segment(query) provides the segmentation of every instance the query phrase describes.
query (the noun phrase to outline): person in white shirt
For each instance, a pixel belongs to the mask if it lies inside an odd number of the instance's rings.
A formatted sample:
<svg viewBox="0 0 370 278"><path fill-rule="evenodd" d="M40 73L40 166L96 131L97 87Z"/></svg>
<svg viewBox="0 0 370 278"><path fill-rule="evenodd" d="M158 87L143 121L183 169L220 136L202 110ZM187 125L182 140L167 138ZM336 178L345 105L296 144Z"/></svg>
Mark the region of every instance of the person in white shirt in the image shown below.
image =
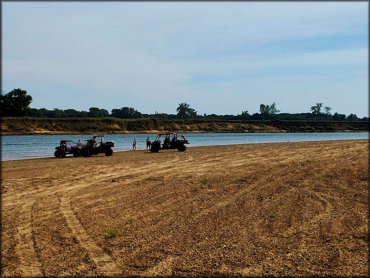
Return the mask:
<svg viewBox="0 0 370 278"><path fill-rule="evenodd" d="M82 143L81 145L81 140L79 138L78 141L76 144L78 147L81 147Z"/></svg>

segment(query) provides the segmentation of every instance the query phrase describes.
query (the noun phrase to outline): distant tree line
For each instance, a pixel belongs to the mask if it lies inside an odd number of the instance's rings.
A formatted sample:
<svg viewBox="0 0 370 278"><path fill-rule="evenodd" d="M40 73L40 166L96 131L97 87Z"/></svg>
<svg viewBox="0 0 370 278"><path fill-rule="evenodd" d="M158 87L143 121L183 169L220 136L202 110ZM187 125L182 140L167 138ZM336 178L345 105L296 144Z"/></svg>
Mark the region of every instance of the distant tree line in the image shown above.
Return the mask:
<svg viewBox="0 0 370 278"><path fill-rule="evenodd" d="M243 111L239 114L235 115L228 115L206 114L200 115L186 103L180 103L176 110L177 114L158 113L150 114L143 114L131 107L124 107L117 109L112 109L111 114L105 109L101 109L97 107L92 107L87 111L78 111L74 109L68 109L64 110L56 108L49 110L44 108L38 109L29 107L32 101L32 97L24 90L18 88L4 95L0 95L0 116L5 117L25 117L23 116L46 118L94 118L111 117L125 119L150 118L163 119L171 120L172 119L192 119L225 120L315 120L338 121L368 121L369 117L358 118L356 114L345 115L337 113L331 114L331 107L327 106L323 107L323 103L317 103L310 108L310 112L290 114L291 113L279 113L275 103L270 104L272 105L261 104L259 108L260 113L249 114L248 111Z"/></svg>

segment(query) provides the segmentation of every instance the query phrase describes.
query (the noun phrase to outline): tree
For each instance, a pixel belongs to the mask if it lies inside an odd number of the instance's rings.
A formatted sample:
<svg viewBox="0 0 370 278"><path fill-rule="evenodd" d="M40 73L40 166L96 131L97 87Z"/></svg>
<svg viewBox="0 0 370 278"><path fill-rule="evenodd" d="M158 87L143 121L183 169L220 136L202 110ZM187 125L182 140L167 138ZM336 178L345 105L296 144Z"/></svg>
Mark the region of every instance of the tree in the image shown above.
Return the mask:
<svg viewBox="0 0 370 278"><path fill-rule="evenodd" d="M45 117L45 116L40 109L32 108L31 107L27 114L28 116L33 117Z"/></svg>
<svg viewBox="0 0 370 278"><path fill-rule="evenodd" d="M27 95L27 91L26 91L19 88L18 89L14 89L8 93L4 95L0 95L0 115L3 116L16 116L14 117L25 116L29 112L30 108L29 106L32 101L32 97L29 95Z"/></svg>
<svg viewBox="0 0 370 278"><path fill-rule="evenodd" d="M275 102L274 103L270 105L270 115L274 115L280 112L280 110L277 110Z"/></svg>
<svg viewBox="0 0 370 278"><path fill-rule="evenodd" d="M358 121L359 119L356 114L352 114L351 112L351 114L347 116L347 120L350 121Z"/></svg>
<svg viewBox="0 0 370 278"><path fill-rule="evenodd" d="M277 110L275 102L273 104L269 105L261 104L260 107L260 113L263 119L264 118L271 118L275 115L281 111L279 110Z"/></svg>
<svg viewBox="0 0 370 278"><path fill-rule="evenodd" d="M242 111L242 112L239 117L240 118L246 120L246 119L250 118L251 115L247 112L249 111Z"/></svg>
<svg viewBox="0 0 370 278"><path fill-rule="evenodd" d="M108 117L109 115L108 111L104 109L100 109L96 107L92 107L89 109L88 116L91 117L97 118L104 117Z"/></svg>
<svg viewBox="0 0 370 278"><path fill-rule="evenodd" d="M269 115L269 110L270 112L269 105L261 104L260 107L260 114L263 115Z"/></svg>
<svg viewBox="0 0 370 278"><path fill-rule="evenodd" d="M312 114L317 115L321 114L321 109L323 105L322 103L315 103L317 104L311 107Z"/></svg>
<svg viewBox="0 0 370 278"><path fill-rule="evenodd" d="M344 121L346 119L346 115L344 114L339 114L336 112L335 114L334 112L333 119L336 121Z"/></svg>
<svg viewBox="0 0 370 278"><path fill-rule="evenodd" d="M195 117L197 116L197 112L194 109L190 108L189 104L185 103L180 103L177 109L177 117L183 119Z"/></svg>
<svg viewBox="0 0 370 278"><path fill-rule="evenodd" d="M330 115L330 111L332 108L328 106L326 106L325 108L324 106L325 113L326 115Z"/></svg>
<svg viewBox="0 0 370 278"><path fill-rule="evenodd" d="M52 118L59 118L63 117L64 111L60 109L56 108L54 108L52 112Z"/></svg>
<svg viewBox="0 0 370 278"><path fill-rule="evenodd" d="M142 118L142 114L138 111L131 107L123 107L120 109L114 109L111 111L111 115L112 117L121 118Z"/></svg>
<svg viewBox="0 0 370 278"><path fill-rule="evenodd" d="M62 115L66 118L72 118L81 117L81 113L80 112L75 110L76 109L66 109L68 110L64 110L64 115Z"/></svg>

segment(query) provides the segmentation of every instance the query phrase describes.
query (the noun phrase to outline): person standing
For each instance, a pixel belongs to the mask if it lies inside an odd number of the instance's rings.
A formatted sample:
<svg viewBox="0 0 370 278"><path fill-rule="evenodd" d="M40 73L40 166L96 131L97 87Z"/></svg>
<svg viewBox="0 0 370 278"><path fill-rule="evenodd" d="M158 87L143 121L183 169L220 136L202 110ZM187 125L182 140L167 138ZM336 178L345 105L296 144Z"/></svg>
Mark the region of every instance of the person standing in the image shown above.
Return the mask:
<svg viewBox="0 0 370 278"><path fill-rule="evenodd" d="M134 138L133 145L133 150L136 150L136 142L137 144L136 138Z"/></svg>
<svg viewBox="0 0 370 278"><path fill-rule="evenodd" d="M151 142L149 138L150 137L147 137L146 142L146 146L147 150L150 150L151 146Z"/></svg>

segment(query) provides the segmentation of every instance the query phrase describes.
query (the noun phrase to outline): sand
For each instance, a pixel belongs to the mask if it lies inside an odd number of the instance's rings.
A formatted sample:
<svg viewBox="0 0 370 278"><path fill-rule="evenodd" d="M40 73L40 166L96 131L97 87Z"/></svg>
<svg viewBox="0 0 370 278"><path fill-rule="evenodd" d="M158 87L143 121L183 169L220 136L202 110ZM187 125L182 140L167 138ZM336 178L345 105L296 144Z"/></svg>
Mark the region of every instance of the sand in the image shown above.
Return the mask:
<svg viewBox="0 0 370 278"><path fill-rule="evenodd" d="M185 153L169 150L152 153L145 151L116 152L112 157L99 156L60 159L52 158L2 162L2 276L119 276L136 275L140 276L171 275L187 276L238 275L244 276L279 275L305 276L310 275L335 275L348 276L368 274L369 239L368 234L369 191L368 140L301 142L198 147L189 147Z"/></svg>

